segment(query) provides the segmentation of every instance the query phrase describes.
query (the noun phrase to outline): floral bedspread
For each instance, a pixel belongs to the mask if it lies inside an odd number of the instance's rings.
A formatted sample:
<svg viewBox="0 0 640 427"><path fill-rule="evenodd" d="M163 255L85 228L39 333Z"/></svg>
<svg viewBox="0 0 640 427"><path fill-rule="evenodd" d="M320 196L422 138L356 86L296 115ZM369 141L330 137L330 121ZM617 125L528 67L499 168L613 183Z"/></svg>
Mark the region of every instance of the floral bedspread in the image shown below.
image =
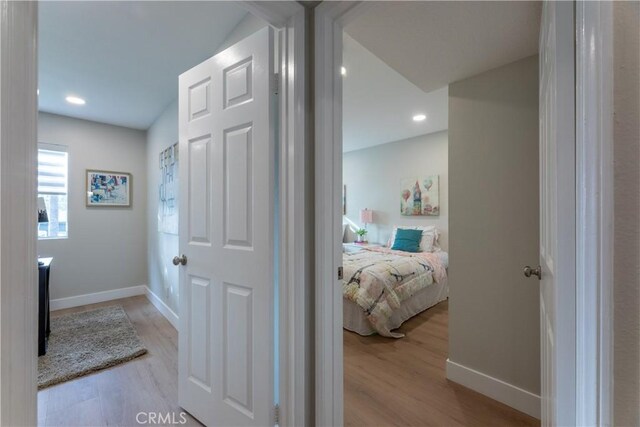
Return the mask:
<svg viewBox="0 0 640 427"><path fill-rule="evenodd" d="M399 308L401 303L419 291L435 283L446 283L447 277L446 269L440 257L431 253L411 253L381 248L365 248L357 253L344 254L343 259L344 278L343 283L343 296L359 305L364 311L367 318L375 330L382 336L398 338L404 334L391 332L388 328L388 322L394 311Z"/></svg>

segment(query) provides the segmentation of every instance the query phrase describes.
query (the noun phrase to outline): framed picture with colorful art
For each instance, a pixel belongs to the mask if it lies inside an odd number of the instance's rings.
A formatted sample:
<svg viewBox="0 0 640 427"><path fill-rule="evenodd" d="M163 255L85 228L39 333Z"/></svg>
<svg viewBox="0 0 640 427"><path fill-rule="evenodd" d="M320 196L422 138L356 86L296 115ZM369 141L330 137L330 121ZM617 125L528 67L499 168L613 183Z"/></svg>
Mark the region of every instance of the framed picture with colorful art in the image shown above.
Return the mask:
<svg viewBox="0 0 640 427"><path fill-rule="evenodd" d="M86 186L87 192L86 205L89 207L130 207L131 203L132 177L130 173L108 171L96 170L86 170Z"/></svg>
<svg viewBox="0 0 640 427"><path fill-rule="evenodd" d="M440 212L439 207L439 175L431 175L429 176L403 179L401 182L401 215L406 216L439 216Z"/></svg>
<svg viewBox="0 0 640 427"><path fill-rule="evenodd" d="M342 210L343 215L345 215L347 214L346 195L346 185L343 185L342 200Z"/></svg>

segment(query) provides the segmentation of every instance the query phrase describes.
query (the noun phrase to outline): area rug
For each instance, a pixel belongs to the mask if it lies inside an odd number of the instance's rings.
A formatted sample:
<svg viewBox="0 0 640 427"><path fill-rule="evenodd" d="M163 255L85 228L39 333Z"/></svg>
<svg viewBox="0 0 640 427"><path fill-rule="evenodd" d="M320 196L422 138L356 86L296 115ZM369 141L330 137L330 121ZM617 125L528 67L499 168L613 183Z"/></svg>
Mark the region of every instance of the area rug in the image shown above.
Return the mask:
<svg viewBox="0 0 640 427"><path fill-rule="evenodd" d="M108 307L82 312L69 314L51 318L51 332L48 343L47 353L38 359L38 388L41 389L128 361L142 355L147 352L121 305Z"/></svg>

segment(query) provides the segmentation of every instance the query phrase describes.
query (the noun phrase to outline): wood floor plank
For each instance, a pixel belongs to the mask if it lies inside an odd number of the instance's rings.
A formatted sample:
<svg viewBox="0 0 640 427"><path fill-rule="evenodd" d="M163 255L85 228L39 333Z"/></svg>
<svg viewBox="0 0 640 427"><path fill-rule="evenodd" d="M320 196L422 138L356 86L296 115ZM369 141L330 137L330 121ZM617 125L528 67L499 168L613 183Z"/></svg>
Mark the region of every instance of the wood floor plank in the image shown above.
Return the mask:
<svg viewBox="0 0 640 427"><path fill-rule="evenodd" d="M39 392L37 396L37 403L38 407L37 413L38 425L44 425L46 417L48 406L49 389L46 389Z"/></svg>
<svg viewBox="0 0 640 427"><path fill-rule="evenodd" d="M377 336L363 337L352 332L344 331L345 426L488 426L540 426L538 420L446 379L446 360L448 352L448 302L445 301L409 320L399 329L407 335L399 340Z"/></svg>
<svg viewBox="0 0 640 427"><path fill-rule="evenodd" d="M183 411L178 405L178 333L154 306L143 295L129 298L67 309L52 312L52 317L114 305L121 305L148 351L146 355L105 370L39 391L38 395L39 409L38 423L42 426L121 426L126 427L139 425L136 419L139 412L150 412L175 414L173 419L180 420L180 415ZM187 426L200 426L199 422L187 414Z"/></svg>
<svg viewBox="0 0 640 427"><path fill-rule="evenodd" d="M90 399L75 403L63 409L58 410L54 412L48 411L44 425L47 427L84 427L88 426L95 427L101 427L106 425L100 406L99 398L95 397Z"/></svg>
<svg viewBox="0 0 640 427"><path fill-rule="evenodd" d="M540 422L476 392L446 380L445 365L448 349L448 305L444 302L406 322L401 328L407 337L397 340L377 336L363 337L345 330L345 426L537 426ZM114 301L57 311L52 316L113 305L122 305L149 352L144 356L124 364L42 390L38 394L38 423L42 426L137 426L136 415L141 412L175 413L177 418L182 411L177 404L177 332L143 295ZM189 416L187 425L201 425Z"/></svg>

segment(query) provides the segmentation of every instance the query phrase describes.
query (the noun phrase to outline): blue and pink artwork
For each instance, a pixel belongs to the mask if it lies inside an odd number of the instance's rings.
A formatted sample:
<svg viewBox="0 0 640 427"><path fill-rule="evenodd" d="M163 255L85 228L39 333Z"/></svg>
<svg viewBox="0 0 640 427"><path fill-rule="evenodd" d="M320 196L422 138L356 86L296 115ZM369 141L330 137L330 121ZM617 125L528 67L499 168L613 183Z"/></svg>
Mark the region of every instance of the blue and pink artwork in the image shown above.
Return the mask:
<svg viewBox="0 0 640 427"><path fill-rule="evenodd" d="M176 141L176 143L162 151L160 154L160 167L161 173L159 189L158 218L158 231L164 233L178 235L178 191L179 185L178 181L179 173L179 145Z"/></svg>
<svg viewBox="0 0 640 427"><path fill-rule="evenodd" d="M131 207L131 174L118 172L102 171L87 170L87 206L122 207Z"/></svg>
<svg viewBox="0 0 640 427"><path fill-rule="evenodd" d="M429 176L403 179L401 182L401 215L406 216L437 216L440 214L439 203L439 175L431 175Z"/></svg>

